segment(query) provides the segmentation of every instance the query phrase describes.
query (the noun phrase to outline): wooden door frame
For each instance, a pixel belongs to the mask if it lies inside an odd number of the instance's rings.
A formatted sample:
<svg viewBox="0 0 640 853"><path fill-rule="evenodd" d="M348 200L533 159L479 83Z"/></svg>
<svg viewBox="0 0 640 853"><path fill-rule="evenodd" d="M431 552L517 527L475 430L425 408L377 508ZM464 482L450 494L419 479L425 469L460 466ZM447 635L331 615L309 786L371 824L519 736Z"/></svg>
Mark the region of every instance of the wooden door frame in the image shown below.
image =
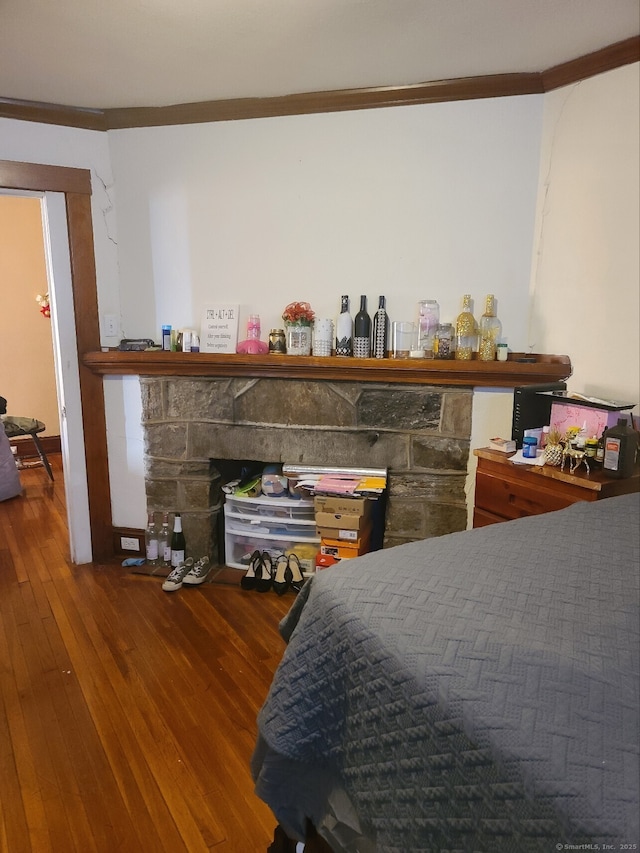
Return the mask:
<svg viewBox="0 0 640 853"><path fill-rule="evenodd" d="M91 174L89 170L0 160L0 188L14 190L63 193L65 197L79 372L79 378L86 463L89 512L93 561L103 561L113 557L112 523L103 379L84 366L83 357L85 353L100 350L100 335L91 204Z"/></svg>

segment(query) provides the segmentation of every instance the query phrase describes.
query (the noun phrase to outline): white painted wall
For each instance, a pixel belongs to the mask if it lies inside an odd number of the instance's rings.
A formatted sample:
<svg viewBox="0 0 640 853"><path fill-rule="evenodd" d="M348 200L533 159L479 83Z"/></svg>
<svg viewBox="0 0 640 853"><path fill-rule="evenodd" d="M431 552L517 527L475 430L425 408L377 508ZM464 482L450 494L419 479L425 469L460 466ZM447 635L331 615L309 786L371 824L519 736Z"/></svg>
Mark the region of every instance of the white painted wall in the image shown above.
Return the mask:
<svg viewBox="0 0 640 853"><path fill-rule="evenodd" d="M541 129L542 97L524 97L173 127L114 131L108 134L118 198L119 250L123 322L127 335L158 337L161 323L198 328L206 302L235 300L242 305L241 338L247 313L260 313L265 340L271 326L281 326L282 309L292 300L309 300L319 316L336 317L342 293L349 293L355 314L359 294L368 294L370 308L385 293L391 319L416 320L418 299L437 298L443 319L452 321L460 310L462 293L473 293L480 314L486 293L495 293L506 336L517 349L526 347L527 311Z"/></svg>
<svg viewBox="0 0 640 853"><path fill-rule="evenodd" d="M535 350L570 354L574 370L569 389L589 395L638 403L640 399L639 289L640 275L640 144L639 135L640 65L634 64L548 94L545 98L540 179L535 239L536 250L531 283L532 316L530 337Z"/></svg>

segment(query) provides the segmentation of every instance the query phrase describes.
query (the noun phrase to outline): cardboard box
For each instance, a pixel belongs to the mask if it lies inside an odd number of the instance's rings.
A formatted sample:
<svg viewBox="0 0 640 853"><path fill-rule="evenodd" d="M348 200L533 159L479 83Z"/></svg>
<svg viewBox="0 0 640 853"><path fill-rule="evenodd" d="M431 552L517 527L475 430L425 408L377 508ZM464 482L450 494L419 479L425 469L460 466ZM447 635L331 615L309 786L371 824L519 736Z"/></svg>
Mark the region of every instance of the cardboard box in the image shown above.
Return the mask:
<svg viewBox="0 0 640 853"><path fill-rule="evenodd" d="M320 548L320 554L331 556L337 559L347 559L363 555L369 552L371 528L369 527L362 537L354 541L344 541L339 539L327 538L322 538Z"/></svg>
<svg viewBox="0 0 640 853"><path fill-rule="evenodd" d="M316 513L316 528L318 535L325 538L329 538L353 541L358 540L366 529L371 527L371 522L369 518L363 515L355 515L339 513L332 514L324 512Z"/></svg>
<svg viewBox="0 0 640 853"><path fill-rule="evenodd" d="M316 495L314 499L314 504L316 513L328 513L335 514L342 513L370 517L372 501L366 498L360 498L344 496L324 495Z"/></svg>

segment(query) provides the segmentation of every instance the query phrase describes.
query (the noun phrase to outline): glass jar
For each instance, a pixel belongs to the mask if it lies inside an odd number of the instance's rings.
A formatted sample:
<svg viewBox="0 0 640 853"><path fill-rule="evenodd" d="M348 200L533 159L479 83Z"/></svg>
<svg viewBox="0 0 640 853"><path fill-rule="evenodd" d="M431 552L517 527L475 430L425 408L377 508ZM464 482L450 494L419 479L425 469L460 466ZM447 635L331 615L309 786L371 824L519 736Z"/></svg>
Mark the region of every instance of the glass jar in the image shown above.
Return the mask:
<svg viewBox="0 0 640 853"><path fill-rule="evenodd" d="M537 455L537 438L533 436L525 436L523 439L522 454L523 458L531 458L535 459Z"/></svg>
<svg viewBox="0 0 640 853"><path fill-rule="evenodd" d="M433 357L436 359L453 359L455 356L455 330L451 323L439 324L434 334L433 347Z"/></svg>
<svg viewBox="0 0 640 853"><path fill-rule="evenodd" d="M435 300L422 300L418 303L419 307L419 320L418 349L423 350L426 358L434 358L434 336L439 323L439 317L440 311L438 302Z"/></svg>
<svg viewBox="0 0 640 853"><path fill-rule="evenodd" d="M286 324L286 351L288 355L309 356L311 352L312 335L311 334L311 326L299 323Z"/></svg>
<svg viewBox="0 0 640 853"><path fill-rule="evenodd" d="M286 339L284 329L271 329L269 336L269 340L268 349L270 354L286 354Z"/></svg>

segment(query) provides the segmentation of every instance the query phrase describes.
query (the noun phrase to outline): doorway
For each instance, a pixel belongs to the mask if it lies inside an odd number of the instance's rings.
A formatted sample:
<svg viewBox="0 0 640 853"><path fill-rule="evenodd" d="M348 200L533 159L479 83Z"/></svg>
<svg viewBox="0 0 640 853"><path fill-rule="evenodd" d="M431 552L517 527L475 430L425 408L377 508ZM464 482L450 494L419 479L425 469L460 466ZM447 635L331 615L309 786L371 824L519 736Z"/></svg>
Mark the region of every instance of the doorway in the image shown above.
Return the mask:
<svg viewBox="0 0 640 853"><path fill-rule="evenodd" d="M57 284L53 287L54 342L59 366L59 387L64 393L59 401L61 414L61 441L67 449L69 462L66 473L66 489L70 499L68 512L70 526L78 535L72 561L78 563L105 560L113 556L112 527L106 443L106 429L102 380L82 365L82 354L99 349L100 345L91 205L91 176L88 170L0 160L0 191L31 191L43 197L43 221L50 283L54 277Z"/></svg>

